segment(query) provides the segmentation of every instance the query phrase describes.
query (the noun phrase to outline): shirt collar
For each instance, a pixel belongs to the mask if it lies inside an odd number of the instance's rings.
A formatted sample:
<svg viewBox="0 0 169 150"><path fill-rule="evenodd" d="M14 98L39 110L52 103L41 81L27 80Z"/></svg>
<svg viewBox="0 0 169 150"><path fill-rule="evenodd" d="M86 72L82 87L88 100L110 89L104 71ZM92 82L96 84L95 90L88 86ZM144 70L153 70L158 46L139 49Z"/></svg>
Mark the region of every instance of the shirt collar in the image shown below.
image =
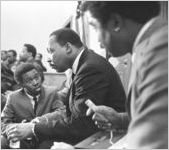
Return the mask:
<svg viewBox="0 0 169 150"><path fill-rule="evenodd" d="M26 95L31 99L33 99L33 96L27 93L26 90L24 90ZM39 99L40 95L41 94L37 95L36 94L37 101Z"/></svg>
<svg viewBox="0 0 169 150"><path fill-rule="evenodd" d="M153 23L155 20L155 18L152 19L145 24L141 29L138 34L133 45L133 52L132 56L131 60L132 58L132 64L134 62L135 54L134 49L135 51L135 48L138 44L141 38L148 29Z"/></svg>
<svg viewBox="0 0 169 150"><path fill-rule="evenodd" d="M84 48L83 48L76 58L73 64L72 69L72 71L75 75L76 73L79 62L81 56L84 50Z"/></svg>

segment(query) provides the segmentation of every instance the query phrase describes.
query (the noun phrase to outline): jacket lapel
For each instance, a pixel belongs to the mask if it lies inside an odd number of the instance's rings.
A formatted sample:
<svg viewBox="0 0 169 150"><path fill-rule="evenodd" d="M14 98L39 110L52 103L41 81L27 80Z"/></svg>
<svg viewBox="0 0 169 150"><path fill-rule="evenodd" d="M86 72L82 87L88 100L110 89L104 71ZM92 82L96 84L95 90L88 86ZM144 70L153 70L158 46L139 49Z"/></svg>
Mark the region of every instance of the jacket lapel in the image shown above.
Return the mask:
<svg viewBox="0 0 169 150"><path fill-rule="evenodd" d="M44 104L45 99L46 101L45 96L45 87L42 86L41 89L40 95L38 99L38 103L36 111L36 116L38 116L42 115L43 109L42 111L42 107Z"/></svg>
<svg viewBox="0 0 169 150"><path fill-rule="evenodd" d="M86 47L82 54L79 60L79 62L76 73L77 74L80 68L85 61L86 59L87 54L88 56L89 51ZM75 76L76 78L76 75Z"/></svg>
<svg viewBox="0 0 169 150"><path fill-rule="evenodd" d="M74 94L75 96L75 89L76 91L75 87L75 83L76 77L78 74L78 72L85 61L85 59L88 54L88 49L86 48L83 52L79 60L79 63L77 69L76 74L75 74L70 87L68 99L69 99L67 105L67 111L69 116L71 113L72 108L73 104Z"/></svg>
<svg viewBox="0 0 169 150"><path fill-rule="evenodd" d="M22 98L21 98L23 102L24 106L27 106L27 109L32 117L34 117L35 116L32 104L30 99L25 92L23 88L21 91Z"/></svg>

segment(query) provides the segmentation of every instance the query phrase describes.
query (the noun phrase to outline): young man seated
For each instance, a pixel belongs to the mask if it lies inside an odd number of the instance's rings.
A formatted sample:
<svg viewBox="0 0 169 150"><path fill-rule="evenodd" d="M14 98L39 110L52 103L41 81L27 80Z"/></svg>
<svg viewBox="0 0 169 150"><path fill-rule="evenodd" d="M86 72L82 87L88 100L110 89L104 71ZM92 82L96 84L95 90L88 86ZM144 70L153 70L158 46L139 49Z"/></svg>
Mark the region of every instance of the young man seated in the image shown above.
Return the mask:
<svg viewBox="0 0 169 150"><path fill-rule="evenodd" d="M38 70L33 64L28 63L24 63L16 67L15 77L16 81L20 84L22 88L10 94L7 100L7 102L2 112L1 117L1 148L9 148L10 146L10 141L8 139L9 132L11 128L16 128L24 122L32 122L41 121L37 119L46 115L50 115L50 113L62 108L63 106L62 102L59 100L56 88L50 87L46 87L42 85L43 81L43 73ZM20 148L38 148L42 143L36 140L36 137L32 137L25 140L20 141ZM50 143L48 140L48 143L52 144L50 140Z"/></svg>

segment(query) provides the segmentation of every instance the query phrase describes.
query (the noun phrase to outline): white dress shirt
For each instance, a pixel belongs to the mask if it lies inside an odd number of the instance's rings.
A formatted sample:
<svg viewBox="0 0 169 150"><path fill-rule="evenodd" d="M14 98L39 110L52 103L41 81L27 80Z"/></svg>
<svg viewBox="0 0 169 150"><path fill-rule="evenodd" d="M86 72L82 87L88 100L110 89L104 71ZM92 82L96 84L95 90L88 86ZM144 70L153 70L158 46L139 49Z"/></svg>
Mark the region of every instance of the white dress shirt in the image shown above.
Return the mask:
<svg viewBox="0 0 169 150"><path fill-rule="evenodd" d="M35 102L33 99L33 96L27 93L25 89L26 96L27 95L28 96L32 105L32 106L34 110ZM38 102L39 100L40 94L36 96Z"/></svg>
<svg viewBox="0 0 169 150"><path fill-rule="evenodd" d="M84 50L84 48L83 48L76 58L73 64L72 69L72 71L75 75L76 73L79 62L81 56Z"/></svg>

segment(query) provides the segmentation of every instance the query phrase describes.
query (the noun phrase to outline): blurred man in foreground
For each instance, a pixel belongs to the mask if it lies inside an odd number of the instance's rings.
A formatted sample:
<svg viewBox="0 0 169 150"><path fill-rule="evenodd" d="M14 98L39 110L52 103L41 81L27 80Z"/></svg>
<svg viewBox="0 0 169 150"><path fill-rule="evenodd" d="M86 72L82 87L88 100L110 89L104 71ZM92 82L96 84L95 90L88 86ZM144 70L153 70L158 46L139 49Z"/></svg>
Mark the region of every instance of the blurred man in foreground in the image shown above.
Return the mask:
<svg viewBox="0 0 169 150"><path fill-rule="evenodd" d="M128 148L132 148L136 149L143 148L151 149L160 148L168 148L168 26L165 21L158 17L160 7L158 2L148 2L112 1L110 2L97 1L93 2L83 2L82 11L88 13L88 17L90 17L90 24L94 26L98 32L99 42L115 57L121 56L127 53L132 53L132 63L133 63L129 85L128 93L127 108L130 118L130 122L127 135L127 140ZM126 125L129 120L126 113L121 113L105 106L95 106L89 101L85 102L89 107L87 114L91 112L95 112L93 119L101 124L105 124L109 123L112 124L112 128L116 128L118 126Z"/></svg>

